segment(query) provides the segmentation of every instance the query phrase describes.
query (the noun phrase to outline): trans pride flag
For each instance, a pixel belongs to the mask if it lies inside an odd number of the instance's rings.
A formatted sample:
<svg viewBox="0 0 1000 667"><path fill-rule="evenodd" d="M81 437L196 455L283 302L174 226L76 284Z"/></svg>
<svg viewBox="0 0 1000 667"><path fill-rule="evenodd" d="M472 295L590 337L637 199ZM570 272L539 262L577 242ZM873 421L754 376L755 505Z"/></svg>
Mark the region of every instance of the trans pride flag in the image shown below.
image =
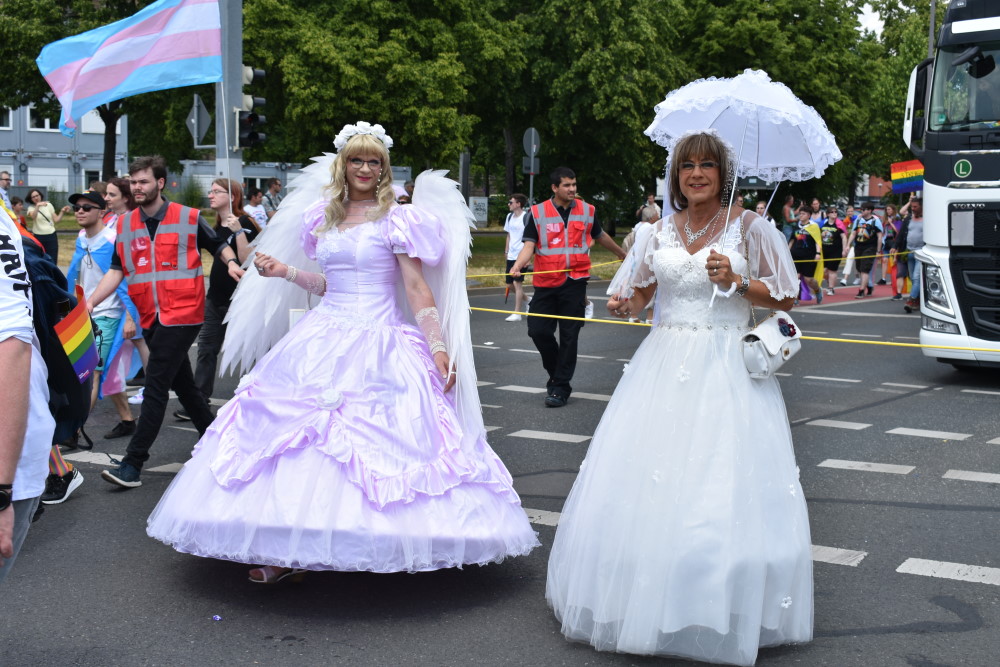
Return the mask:
<svg viewBox="0 0 1000 667"><path fill-rule="evenodd" d="M77 306L59 322L53 327L82 385L99 364L98 354L94 338L92 325L82 287L76 285L76 294L78 301Z"/></svg>
<svg viewBox="0 0 1000 667"><path fill-rule="evenodd" d="M912 160L904 162L892 163L891 168L892 191L896 193L915 192L923 189L923 183L924 167L919 160Z"/></svg>
<svg viewBox="0 0 1000 667"><path fill-rule="evenodd" d="M102 104L145 92L222 81L221 26L218 0L158 0L126 19L46 45L36 60L39 69L62 105L60 128L64 135L73 136L77 119Z"/></svg>

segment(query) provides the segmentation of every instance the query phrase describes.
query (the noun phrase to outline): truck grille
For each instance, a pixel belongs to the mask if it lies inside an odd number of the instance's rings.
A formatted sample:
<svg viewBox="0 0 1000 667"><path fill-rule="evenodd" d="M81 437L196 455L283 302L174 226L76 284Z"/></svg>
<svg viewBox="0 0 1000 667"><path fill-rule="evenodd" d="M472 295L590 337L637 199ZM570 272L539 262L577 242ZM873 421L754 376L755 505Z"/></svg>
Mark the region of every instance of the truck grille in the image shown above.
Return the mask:
<svg viewBox="0 0 1000 667"><path fill-rule="evenodd" d="M956 248L952 248L950 258L951 276L958 300L960 311L969 335L983 340L1000 341L1000 251L988 251Z"/></svg>

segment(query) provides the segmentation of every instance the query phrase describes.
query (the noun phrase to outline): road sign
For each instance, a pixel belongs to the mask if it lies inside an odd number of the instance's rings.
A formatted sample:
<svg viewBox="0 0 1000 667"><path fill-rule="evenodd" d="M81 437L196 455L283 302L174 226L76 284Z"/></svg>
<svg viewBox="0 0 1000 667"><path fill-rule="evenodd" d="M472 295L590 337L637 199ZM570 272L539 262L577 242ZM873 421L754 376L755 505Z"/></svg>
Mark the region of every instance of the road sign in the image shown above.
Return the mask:
<svg viewBox="0 0 1000 667"><path fill-rule="evenodd" d="M522 157L522 173L533 175L539 174L540 164L540 160L536 157Z"/></svg>
<svg viewBox="0 0 1000 667"><path fill-rule="evenodd" d="M208 110L202 101L199 95L195 94L190 112L187 117L186 124L189 131L194 139L195 144L200 144L208 130L211 120Z"/></svg>
<svg viewBox="0 0 1000 667"><path fill-rule="evenodd" d="M523 136L523 147L526 155L531 158L535 157L537 155L540 144L540 139L538 131L534 128L530 126L525 132Z"/></svg>

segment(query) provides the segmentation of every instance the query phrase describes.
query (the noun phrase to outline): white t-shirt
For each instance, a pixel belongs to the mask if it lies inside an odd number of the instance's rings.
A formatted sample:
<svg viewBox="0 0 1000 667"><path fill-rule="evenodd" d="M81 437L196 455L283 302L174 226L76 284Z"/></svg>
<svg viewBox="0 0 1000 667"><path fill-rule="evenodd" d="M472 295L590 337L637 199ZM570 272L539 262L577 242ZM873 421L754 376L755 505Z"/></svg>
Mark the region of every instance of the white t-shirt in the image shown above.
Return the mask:
<svg viewBox="0 0 1000 667"><path fill-rule="evenodd" d="M79 269L79 281L84 291L85 296L89 298L105 274L98 264L88 253L81 258ZM97 306L92 310L92 317L105 317L117 319L122 317L124 311L123 304L117 293L114 292ZM115 243L116 236L110 228L105 227L94 237L88 238L85 232L81 230L80 235L80 242L92 252L107 243Z"/></svg>
<svg viewBox="0 0 1000 667"><path fill-rule="evenodd" d="M251 205L244 205L244 210L259 226L262 230L266 227L268 219L263 205L259 205L255 206Z"/></svg>
<svg viewBox="0 0 1000 667"><path fill-rule="evenodd" d="M516 260L518 255L524 244L522 239L525 223L526 212L522 211L520 215L508 214L504 227L505 232L509 234L509 246L507 256L507 260Z"/></svg>
<svg viewBox="0 0 1000 667"><path fill-rule="evenodd" d="M41 495L45 487L45 479L48 473L48 458L55 426L54 420L48 408L47 371L33 327L30 282L27 275L20 235L6 212L0 211L0 341L15 338L31 345L31 370L29 382L29 404L26 432L14 479L13 500L23 500Z"/></svg>

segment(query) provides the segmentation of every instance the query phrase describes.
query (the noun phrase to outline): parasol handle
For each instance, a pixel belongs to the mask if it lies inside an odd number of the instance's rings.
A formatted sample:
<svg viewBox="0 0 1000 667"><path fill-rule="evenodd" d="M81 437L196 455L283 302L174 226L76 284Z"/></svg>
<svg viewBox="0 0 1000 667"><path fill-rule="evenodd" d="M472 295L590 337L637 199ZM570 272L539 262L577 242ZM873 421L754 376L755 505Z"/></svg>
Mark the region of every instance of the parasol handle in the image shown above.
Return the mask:
<svg viewBox="0 0 1000 667"><path fill-rule="evenodd" d="M736 188L738 184L739 172L739 165L742 158L746 135L749 122L749 118L746 118L740 145L740 149L736 164L733 182L730 189L728 206L726 216L726 223L723 229L722 239L723 245L728 235L729 219L734 200ZM721 296L729 299L735 292L737 287L734 282L728 291L724 292L719 289L718 285L713 284L713 293L710 301L709 308L713 307L716 296Z"/></svg>

